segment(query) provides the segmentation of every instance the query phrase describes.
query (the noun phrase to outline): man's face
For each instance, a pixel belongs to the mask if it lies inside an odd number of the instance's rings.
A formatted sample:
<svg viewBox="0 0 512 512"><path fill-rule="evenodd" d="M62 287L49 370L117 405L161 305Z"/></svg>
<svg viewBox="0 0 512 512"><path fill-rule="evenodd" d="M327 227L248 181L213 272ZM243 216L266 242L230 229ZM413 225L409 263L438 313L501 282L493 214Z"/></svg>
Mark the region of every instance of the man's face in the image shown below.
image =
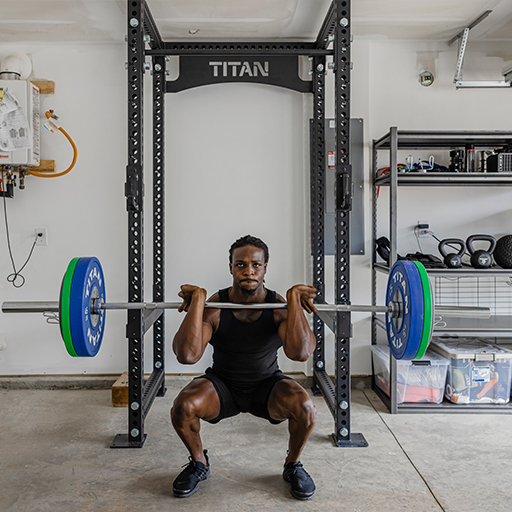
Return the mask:
<svg viewBox="0 0 512 512"><path fill-rule="evenodd" d="M241 290L245 295L250 296L255 294L258 288L262 286L267 267L263 250L250 245L233 250L232 263L230 263L230 272L233 276L233 281Z"/></svg>

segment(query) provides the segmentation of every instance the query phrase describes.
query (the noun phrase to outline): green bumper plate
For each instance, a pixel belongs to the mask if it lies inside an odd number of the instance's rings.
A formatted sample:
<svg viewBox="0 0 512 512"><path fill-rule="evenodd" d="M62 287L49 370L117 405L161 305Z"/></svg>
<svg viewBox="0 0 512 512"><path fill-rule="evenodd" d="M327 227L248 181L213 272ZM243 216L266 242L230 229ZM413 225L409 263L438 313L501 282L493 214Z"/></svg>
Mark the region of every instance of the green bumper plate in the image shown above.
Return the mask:
<svg viewBox="0 0 512 512"><path fill-rule="evenodd" d="M424 318L423 329L420 346L417 353L413 359L416 360L421 359L425 354L430 342L432 333L433 325L432 293L430 283L426 269L420 262L414 261L414 262L418 269L420 276L423 290L424 304Z"/></svg>
<svg viewBox="0 0 512 512"><path fill-rule="evenodd" d="M68 266L62 282L59 305L60 315L60 325L62 338L65 344L65 346L69 354L74 357L78 357L74 347L71 334L70 317L70 302L72 281L75 268L80 258L73 258L70 262Z"/></svg>

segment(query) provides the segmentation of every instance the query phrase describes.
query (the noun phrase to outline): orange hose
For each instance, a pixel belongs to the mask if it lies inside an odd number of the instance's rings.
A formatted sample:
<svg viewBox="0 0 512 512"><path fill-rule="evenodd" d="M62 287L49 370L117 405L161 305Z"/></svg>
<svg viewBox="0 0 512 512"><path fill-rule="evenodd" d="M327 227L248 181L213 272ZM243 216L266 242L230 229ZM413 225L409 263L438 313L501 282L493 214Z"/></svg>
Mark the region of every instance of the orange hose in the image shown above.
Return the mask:
<svg viewBox="0 0 512 512"><path fill-rule="evenodd" d="M54 174L42 173L35 171L29 169L28 174L44 178L53 178L60 177L65 175L71 171L75 165L77 160L77 148L74 142L66 131L61 127L59 127L59 131L61 131L71 144L73 148L74 153L72 162L70 166L64 171L60 173ZM49 112L46 112L46 117L50 118L51 116Z"/></svg>

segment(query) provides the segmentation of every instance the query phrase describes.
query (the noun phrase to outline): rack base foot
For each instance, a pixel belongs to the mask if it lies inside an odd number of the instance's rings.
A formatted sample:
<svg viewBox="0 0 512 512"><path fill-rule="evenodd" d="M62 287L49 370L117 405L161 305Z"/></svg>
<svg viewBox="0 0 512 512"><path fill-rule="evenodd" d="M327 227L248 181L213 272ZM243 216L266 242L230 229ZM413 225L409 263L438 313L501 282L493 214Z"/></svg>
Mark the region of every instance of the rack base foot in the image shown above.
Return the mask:
<svg viewBox="0 0 512 512"><path fill-rule="evenodd" d="M134 441L130 441L128 434L117 434L109 448L115 449L120 448L141 448L144 444L148 434L144 434L141 442Z"/></svg>
<svg viewBox="0 0 512 512"><path fill-rule="evenodd" d="M368 443L364 437L362 433L352 433L349 439L344 440L340 440L337 435L333 432L332 436L335 446L340 447L368 447Z"/></svg>

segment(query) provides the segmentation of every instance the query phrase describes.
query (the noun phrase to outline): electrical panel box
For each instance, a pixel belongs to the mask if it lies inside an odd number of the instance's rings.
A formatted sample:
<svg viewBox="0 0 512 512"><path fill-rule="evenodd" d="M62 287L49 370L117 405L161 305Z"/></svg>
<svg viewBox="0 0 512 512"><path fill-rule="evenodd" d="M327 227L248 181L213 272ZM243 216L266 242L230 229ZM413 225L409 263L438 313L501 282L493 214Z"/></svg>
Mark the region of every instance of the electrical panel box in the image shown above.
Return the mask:
<svg viewBox="0 0 512 512"><path fill-rule="evenodd" d="M353 196L350 218L351 227L350 231L351 239L350 243L352 255L364 255L365 251L364 210L364 138L363 119L359 118L350 119L350 162L352 166ZM326 172L325 179L324 250L326 255L335 255L335 159L335 152L336 136L334 119L325 119L325 160Z"/></svg>
<svg viewBox="0 0 512 512"><path fill-rule="evenodd" d="M22 80L0 80L0 91L7 92L15 98L21 107L21 110L27 122L28 134L23 134L28 139L30 148L25 149L17 149L10 151L0 151L0 165L16 165L39 166L40 162L40 92L38 87L28 81ZM12 135L20 128L13 118L8 115L0 115L0 134L5 137L9 130L13 130ZM13 121L13 126L9 126L9 118Z"/></svg>

